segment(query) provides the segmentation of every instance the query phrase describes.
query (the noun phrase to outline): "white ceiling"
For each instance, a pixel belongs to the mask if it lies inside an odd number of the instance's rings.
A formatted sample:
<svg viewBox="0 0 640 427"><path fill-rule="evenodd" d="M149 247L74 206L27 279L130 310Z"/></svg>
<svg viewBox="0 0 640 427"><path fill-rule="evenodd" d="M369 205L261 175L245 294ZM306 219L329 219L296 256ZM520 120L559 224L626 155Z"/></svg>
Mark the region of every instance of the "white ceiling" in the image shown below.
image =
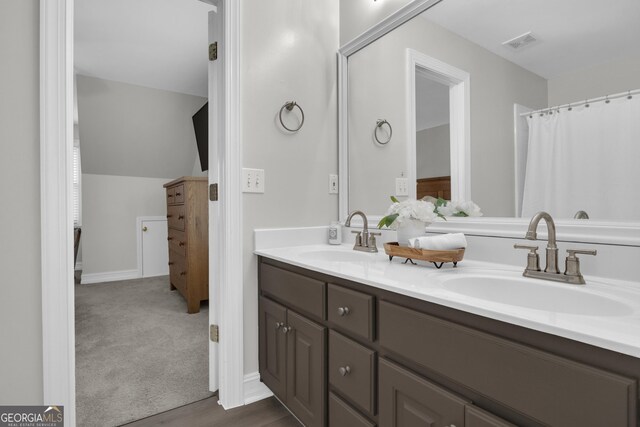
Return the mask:
<svg viewBox="0 0 640 427"><path fill-rule="evenodd" d="M78 74L182 93L207 97L208 29L208 11L214 7L197 0L80 0L75 2L75 67Z"/></svg>
<svg viewBox="0 0 640 427"><path fill-rule="evenodd" d="M449 87L443 84L433 81L420 73L416 73L416 130L417 132L449 123Z"/></svg>
<svg viewBox="0 0 640 427"><path fill-rule="evenodd" d="M445 0L423 14L424 17L501 56L545 78L550 78L586 67L605 63L621 57L640 55L640 0L481 0ZM517 52L501 45L504 42L529 31L540 41Z"/></svg>

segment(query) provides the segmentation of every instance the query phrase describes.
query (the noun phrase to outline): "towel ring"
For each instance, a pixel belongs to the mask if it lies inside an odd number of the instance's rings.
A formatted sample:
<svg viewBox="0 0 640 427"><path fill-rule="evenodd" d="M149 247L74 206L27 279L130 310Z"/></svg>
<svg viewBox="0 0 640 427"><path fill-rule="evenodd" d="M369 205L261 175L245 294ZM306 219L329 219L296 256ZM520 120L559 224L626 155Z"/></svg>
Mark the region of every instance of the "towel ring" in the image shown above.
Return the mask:
<svg viewBox="0 0 640 427"><path fill-rule="evenodd" d="M299 131L302 127L304 123L305 117L304 112L300 105L294 101L290 101L285 103L281 108L279 114L279 119L282 126L286 130L291 132L295 132ZM298 127L294 129L289 128L284 124L282 116L283 112L285 109L290 112L292 111L295 106L300 110L301 116L301 121Z"/></svg>
<svg viewBox="0 0 640 427"><path fill-rule="evenodd" d="M378 119L376 123L376 127L374 130L374 137L377 142L382 145L386 145L391 140L393 131L391 126L389 122L385 119ZM378 137L377 133L380 128L385 124L388 126L389 130L389 135L386 141L381 141Z"/></svg>

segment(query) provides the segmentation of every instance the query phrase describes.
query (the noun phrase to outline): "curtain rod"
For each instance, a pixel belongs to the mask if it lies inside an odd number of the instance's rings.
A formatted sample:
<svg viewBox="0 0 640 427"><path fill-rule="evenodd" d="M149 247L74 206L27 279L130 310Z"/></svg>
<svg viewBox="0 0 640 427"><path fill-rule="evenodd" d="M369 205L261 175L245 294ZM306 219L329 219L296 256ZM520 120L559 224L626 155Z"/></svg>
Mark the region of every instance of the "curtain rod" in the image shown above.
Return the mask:
<svg viewBox="0 0 640 427"><path fill-rule="evenodd" d="M547 112L558 110L562 108L571 109L571 108L589 104L591 103L605 101L607 102L614 99L625 97L629 97L629 99L635 95L640 94L640 88L635 90L631 90L615 94L603 96L578 102L561 105L537 110L520 114L521 117L524 116L536 114L543 114Z"/></svg>

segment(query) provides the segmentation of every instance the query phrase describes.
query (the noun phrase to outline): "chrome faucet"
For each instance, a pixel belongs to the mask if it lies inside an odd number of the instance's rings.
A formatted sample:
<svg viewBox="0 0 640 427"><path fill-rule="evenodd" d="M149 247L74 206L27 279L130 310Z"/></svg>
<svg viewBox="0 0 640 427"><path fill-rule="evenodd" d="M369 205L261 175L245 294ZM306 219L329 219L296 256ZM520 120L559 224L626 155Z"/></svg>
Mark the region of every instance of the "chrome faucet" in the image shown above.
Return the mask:
<svg viewBox="0 0 640 427"><path fill-rule="evenodd" d="M353 216L358 215L362 217L363 221L363 231L357 231L353 230L352 233L356 234L355 243L353 249L355 250L367 252L378 252L375 237L377 235L381 235L381 233L369 232L368 227L368 221L366 215L361 211L357 210L350 213L345 223L345 227L350 227Z"/></svg>
<svg viewBox="0 0 640 427"><path fill-rule="evenodd" d="M546 223L548 234L546 250L546 264L544 272L540 270L539 263L538 246L532 246L515 244L513 248L520 249L526 249L530 251L528 255L527 265L522 276L563 282L574 284L586 284L580 270L580 265L579 260L576 254L594 255L598 254L596 250L577 250L571 249L567 250L568 255L565 261L565 271L562 275L558 268L558 249L556 239L556 228L552 217L547 212L538 212L532 219L529 225L525 238L529 240L537 240L537 230L540 220L544 219Z"/></svg>

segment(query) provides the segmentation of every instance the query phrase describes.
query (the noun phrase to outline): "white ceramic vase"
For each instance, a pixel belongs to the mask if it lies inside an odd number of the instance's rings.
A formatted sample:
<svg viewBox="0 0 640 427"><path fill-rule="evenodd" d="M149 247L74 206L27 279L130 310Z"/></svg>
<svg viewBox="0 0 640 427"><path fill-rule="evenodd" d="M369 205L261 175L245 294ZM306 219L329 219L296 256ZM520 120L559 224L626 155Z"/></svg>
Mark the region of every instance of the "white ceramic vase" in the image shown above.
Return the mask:
<svg viewBox="0 0 640 427"><path fill-rule="evenodd" d="M397 229L397 237L399 245L404 246L408 246L409 239L420 236L424 235L426 230L428 223L415 219L404 219L399 225Z"/></svg>

